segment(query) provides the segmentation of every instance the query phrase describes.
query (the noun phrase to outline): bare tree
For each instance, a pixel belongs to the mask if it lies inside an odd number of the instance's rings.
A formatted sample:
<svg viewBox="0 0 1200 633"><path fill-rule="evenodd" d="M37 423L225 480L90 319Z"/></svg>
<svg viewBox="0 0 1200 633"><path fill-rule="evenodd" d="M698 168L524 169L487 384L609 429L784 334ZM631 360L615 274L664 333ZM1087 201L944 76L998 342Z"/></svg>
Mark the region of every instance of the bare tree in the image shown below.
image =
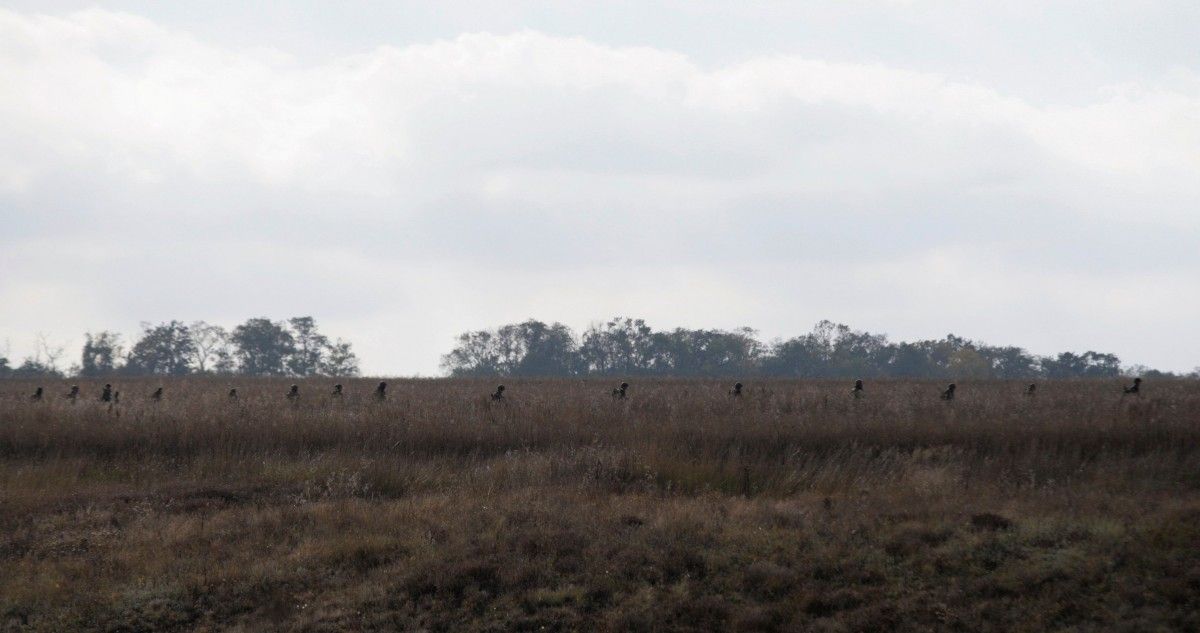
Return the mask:
<svg viewBox="0 0 1200 633"><path fill-rule="evenodd" d="M193 361L196 370L201 373L206 373L210 368L221 372L224 366L221 360L230 356L229 349L229 336L225 328L202 321L195 321L189 327L194 348Z"/></svg>
<svg viewBox="0 0 1200 633"><path fill-rule="evenodd" d="M42 332L36 333L37 343L35 353L35 360L56 372L59 371L58 367L58 363L65 351L65 345L51 345L46 334Z"/></svg>

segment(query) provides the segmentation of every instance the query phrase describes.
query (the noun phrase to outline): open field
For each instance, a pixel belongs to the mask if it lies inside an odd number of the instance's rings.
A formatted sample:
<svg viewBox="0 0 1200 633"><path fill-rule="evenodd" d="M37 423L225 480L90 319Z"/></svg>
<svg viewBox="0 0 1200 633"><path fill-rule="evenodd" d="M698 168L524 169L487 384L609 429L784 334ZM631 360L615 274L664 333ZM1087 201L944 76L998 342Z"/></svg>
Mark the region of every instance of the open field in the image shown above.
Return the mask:
<svg viewBox="0 0 1200 633"><path fill-rule="evenodd" d="M155 404L147 396L160 381L119 380L123 403L113 411L95 401L100 385L84 381L80 403L66 402L67 384L46 384L48 402L30 403L34 383L0 382L0 631L148 630L774 630L1139 631L1200 629L1200 381L1153 382L1140 398L1121 398L1119 381L1046 382L1032 399L1014 382L960 383L956 402L939 402L940 384L924 381L869 382L864 400L849 398L849 381L751 382L740 401L727 397L728 384L697 380L633 382L627 401L610 398L611 381L509 380L507 403L490 403L491 381L393 381L387 403L371 401L372 380L345 381L348 397L337 403L326 397L332 380L303 380L298 404L285 403L288 381L237 379L241 401L227 402L228 378L165 380L166 398Z"/></svg>

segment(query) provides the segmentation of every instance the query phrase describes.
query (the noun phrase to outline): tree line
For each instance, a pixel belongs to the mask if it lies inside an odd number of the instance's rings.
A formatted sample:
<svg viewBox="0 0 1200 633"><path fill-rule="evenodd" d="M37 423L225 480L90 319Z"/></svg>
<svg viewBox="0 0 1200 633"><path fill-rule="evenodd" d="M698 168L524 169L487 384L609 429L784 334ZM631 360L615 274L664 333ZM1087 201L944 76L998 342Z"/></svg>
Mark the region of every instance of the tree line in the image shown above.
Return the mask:
<svg viewBox="0 0 1200 633"><path fill-rule="evenodd" d="M460 334L455 347L442 358L442 367L453 376L695 376L728 377L761 376L803 378L1072 378L1113 377L1128 373L1155 376L1173 375L1140 366L1123 367L1117 355L1092 351L1044 356L1032 355L1020 347L988 345L951 334L942 339L892 343L886 336L858 330L823 319L809 333L784 340L760 341L752 328L654 330L641 319L619 317L588 328L579 337L566 325L533 320ZM1200 370L1189 375L1200 376Z"/></svg>
<svg viewBox="0 0 1200 633"><path fill-rule="evenodd" d="M186 323L174 320L158 324L142 324L142 332L126 350L120 334L110 331L86 333L78 364L64 370L57 367L62 349L52 349L42 341L38 353L15 366L6 357L0 356L0 378L63 377L67 376L94 377L113 375L148 375L181 376L195 374L238 374L256 376L353 376L359 374L358 360L349 342L339 339L333 340L321 333L312 317L306 316L279 321L254 317L231 329L201 321Z"/></svg>

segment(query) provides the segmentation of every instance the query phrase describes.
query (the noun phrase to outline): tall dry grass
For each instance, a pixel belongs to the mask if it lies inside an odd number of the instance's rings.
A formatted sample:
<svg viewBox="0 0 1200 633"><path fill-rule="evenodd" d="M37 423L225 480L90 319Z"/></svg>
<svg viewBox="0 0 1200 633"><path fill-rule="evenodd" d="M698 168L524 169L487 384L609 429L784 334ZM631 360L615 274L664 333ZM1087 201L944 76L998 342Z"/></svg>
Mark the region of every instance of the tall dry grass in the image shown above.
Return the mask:
<svg viewBox="0 0 1200 633"><path fill-rule="evenodd" d="M237 379L240 400L228 402L229 379L121 380L122 403L112 408L96 401L101 383L83 382L80 402L66 401L67 385L47 385L47 402L28 402L34 383L0 382L0 494L5 540L0 546L0 623L36 628L179 628L276 625L299 628L645 628L846 629L901 628L899 612L926 628L978 629L999 608L1008 627L1125 625L1188 626L1200 579L1198 556L1178 554L1200 543L1200 531L1177 525L1200 516L1200 382L1165 381L1148 384L1141 397L1122 397L1118 381L1049 381L1031 398L1015 382L960 383L956 401L939 401L940 384L923 381L878 381L857 401L844 381L771 381L749 384L742 399L729 398L726 384L702 380L634 381L627 400L613 400L610 383L593 380L511 380L503 403L488 399L495 383L472 380L392 381L386 403L372 400L373 380L344 381L347 396L335 401L329 380L301 380L299 402L286 402L287 380ZM1062 598L1056 587L1081 592L1101 614L1045 611ZM290 598L298 591L325 610L318 618ZM1146 581L1157 573L1179 578L1156 590ZM163 402L147 397L161 382Z"/></svg>

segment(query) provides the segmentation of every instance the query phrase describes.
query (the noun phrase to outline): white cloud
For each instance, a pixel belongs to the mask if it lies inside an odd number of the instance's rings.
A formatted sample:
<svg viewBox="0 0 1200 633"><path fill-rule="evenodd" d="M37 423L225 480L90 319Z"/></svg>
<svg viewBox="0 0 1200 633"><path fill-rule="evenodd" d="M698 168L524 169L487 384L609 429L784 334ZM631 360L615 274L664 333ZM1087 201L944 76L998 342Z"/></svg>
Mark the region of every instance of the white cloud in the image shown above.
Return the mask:
<svg viewBox="0 0 1200 633"><path fill-rule="evenodd" d="M779 334L800 332L818 318L843 316L857 327L961 333L1003 343L1045 342L1038 329L1078 331L1078 344L1106 349L1111 341L1128 360L1189 368L1200 348L1122 337L1130 323L1152 329L1177 326L1200 315L1189 282L1200 270L1193 244L1200 225L1200 78L1187 67L1135 84L1121 82L1081 103L1036 103L961 78L878 63L838 62L792 54L758 55L710 67L666 48L612 46L533 31L484 33L319 59L210 42L140 17L95 9L57 17L0 11L0 223L12 229L0 235L0 297L19 308L0 313L0 334L17 342L78 289L80 298L61 328L131 328L138 320L283 316L311 312L360 344L368 371L432 371L454 332L529 316L567 320L576 326L620 312L653 317L660 325L755 325ZM57 288L53 305L29 299L38 287ZM1047 323L1017 318L1042 310Z"/></svg>

